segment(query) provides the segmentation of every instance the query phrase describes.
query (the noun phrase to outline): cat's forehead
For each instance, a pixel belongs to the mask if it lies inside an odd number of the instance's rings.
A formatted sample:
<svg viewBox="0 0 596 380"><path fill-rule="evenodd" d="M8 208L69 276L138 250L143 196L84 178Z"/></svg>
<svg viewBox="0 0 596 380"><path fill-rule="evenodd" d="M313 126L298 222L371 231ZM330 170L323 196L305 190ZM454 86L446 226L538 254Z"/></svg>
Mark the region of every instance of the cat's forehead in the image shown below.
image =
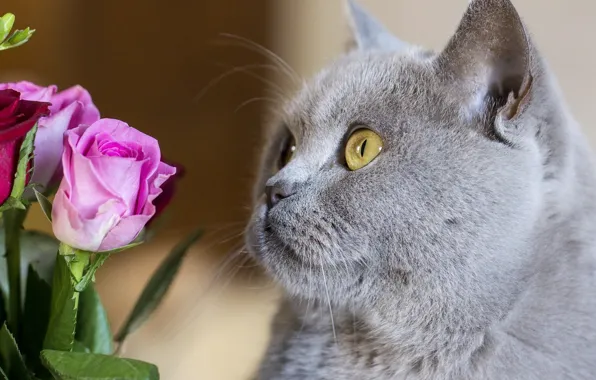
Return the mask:
<svg viewBox="0 0 596 380"><path fill-rule="evenodd" d="M365 123L381 124L388 119L398 117L403 119L423 115L430 117L435 114L444 114L445 109L453 106L447 96L444 84L440 81L433 65L433 56L428 54L413 54L409 55L385 53L357 53L343 57L323 71L304 86L285 108L286 122L295 133L309 133L318 130L323 126L328 134L332 129L343 130L356 123Z"/></svg>

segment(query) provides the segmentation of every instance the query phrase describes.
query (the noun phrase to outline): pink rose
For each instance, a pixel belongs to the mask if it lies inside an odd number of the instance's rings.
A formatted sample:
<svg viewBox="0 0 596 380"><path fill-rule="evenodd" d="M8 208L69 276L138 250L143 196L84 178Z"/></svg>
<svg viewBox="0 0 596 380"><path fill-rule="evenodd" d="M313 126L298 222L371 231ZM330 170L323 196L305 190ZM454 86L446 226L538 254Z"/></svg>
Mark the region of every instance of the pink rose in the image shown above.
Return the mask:
<svg viewBox="0 0 596 380"><path fill-rule="evenodd" d="M178 188L178 182L185 176L186 172L185 168L180 164L175 163L164 160L167 164L172 166L176 169L176 173L172 176L161 186L162 192L153 202L156 208L155 216L146 224L147 228L149 228L155 219L159 217L168 206L174 197L177 192Z"/></svg>
<svg viewBox="0 0 596 380"><path fill-rule="evenodd" d="M162 192L161 186L168 178L176 173L176 169L162 162L157 140L129 126L124 122L112 119L101 119L90 126L82 125L67 132L65 139L65 149L62 159L64 177L55 196L52 217L53 232L59 240L73 247L88 251L103 251L119 248L132 242L155 213L156 208L152 201Z"/></svg>
<svg viewBox="0 0 596 380"><path fill-rule="evenodd" d="M20 82L0 84L0 89L13 89L20 92L22 99L31 101L50 102L50 115L40 119L35 140L34 161L34 167L31 182L47 187L58 183L62 175L61 171L60 162L63 150L63 137L65 132L82 124L89 125L100 119L99 112L93 103L90 95L85 89L79 86L72 87L61 92L57 92L57 87L53 85L46 87L41 87L29 82L24 81Z"/></svg>

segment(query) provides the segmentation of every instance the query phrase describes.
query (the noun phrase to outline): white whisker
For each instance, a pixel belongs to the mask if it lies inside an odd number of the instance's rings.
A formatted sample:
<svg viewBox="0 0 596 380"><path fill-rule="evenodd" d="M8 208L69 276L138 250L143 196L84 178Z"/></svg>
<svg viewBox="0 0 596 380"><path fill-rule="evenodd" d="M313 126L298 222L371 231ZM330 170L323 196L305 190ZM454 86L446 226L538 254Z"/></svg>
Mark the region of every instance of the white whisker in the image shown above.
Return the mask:
<svg viewBox="0 0 596 380"><path fill-rule="evenodd" d="M278 64L285 74L295 83L300 83L301 81L300 77L294 69L283 59L279 55L259 44L253 41L243 37L234 34L222 33L221 36L229 39L234 40L239 43L244 47L255 52L259 53L265 57Z"/></svg>
<svg viewBox="0 0 596 380"><path fill-rule="evenodd" d="M321 263L321 270L324 282L329 311L330 313L331 322L334 339L337 344L337 339L335 326L333 313L330 298L329 291L326 278L325 271L323 264L322 259L320 259Z"/></svg>
<svg viewBox="0 0 596 380"><path fill-rule="evenodd" d="M279 101L275 99L268 97L255 97L241 103L234 111L234 113L236 113L244 107L252 103L260 101L267 101L275 104L279 104Z"/></svg>

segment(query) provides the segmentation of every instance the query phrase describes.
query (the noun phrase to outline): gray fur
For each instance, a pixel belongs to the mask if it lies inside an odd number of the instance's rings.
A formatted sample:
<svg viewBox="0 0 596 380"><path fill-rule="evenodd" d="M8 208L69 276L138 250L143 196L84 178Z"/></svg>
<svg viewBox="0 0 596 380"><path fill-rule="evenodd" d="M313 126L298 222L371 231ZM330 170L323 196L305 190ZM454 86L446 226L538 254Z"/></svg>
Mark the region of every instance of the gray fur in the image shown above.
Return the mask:
<svg viewBox="0 0 596 380"><path fill-rule="evenodd" d="M556 84L509 0L476 0L471 3L454 37L442 52L361 46L342 57L312 80L282 109L284 117L269 138L255 190L254 214L247 230L247 244L253 255L285 290L286 298L275 321L271 345L260 372L260 380L293 379L524 380L596 379L596 183L591 154L581 132L564 104ZM385 145L381 154L368 166L353 172L346 169L342 147L354 125L365 125L382 135ZM276 172L282 145L291 132L297 141L297 150L291 163ZM287 197L268 210L263 196L266 186L284 190ZM355 36L361 42L380 40L370 36ZM363 11L358 10L356 23L362 23Z"/></svg>

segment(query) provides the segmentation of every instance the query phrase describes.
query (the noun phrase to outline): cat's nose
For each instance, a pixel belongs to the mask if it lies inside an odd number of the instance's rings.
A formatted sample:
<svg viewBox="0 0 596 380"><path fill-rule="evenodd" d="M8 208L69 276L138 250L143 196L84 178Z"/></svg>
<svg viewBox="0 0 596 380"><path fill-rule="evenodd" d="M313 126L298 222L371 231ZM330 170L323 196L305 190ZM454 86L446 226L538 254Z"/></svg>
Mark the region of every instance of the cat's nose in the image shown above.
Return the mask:
<svg viewBox="0 0 596 380"><path fill-rule="evenodd" d="M265 191L268 209L270 209L282 200L289 197L294 194L293 186L286 183L275 183L277 184L266 186Z"/></svg>

